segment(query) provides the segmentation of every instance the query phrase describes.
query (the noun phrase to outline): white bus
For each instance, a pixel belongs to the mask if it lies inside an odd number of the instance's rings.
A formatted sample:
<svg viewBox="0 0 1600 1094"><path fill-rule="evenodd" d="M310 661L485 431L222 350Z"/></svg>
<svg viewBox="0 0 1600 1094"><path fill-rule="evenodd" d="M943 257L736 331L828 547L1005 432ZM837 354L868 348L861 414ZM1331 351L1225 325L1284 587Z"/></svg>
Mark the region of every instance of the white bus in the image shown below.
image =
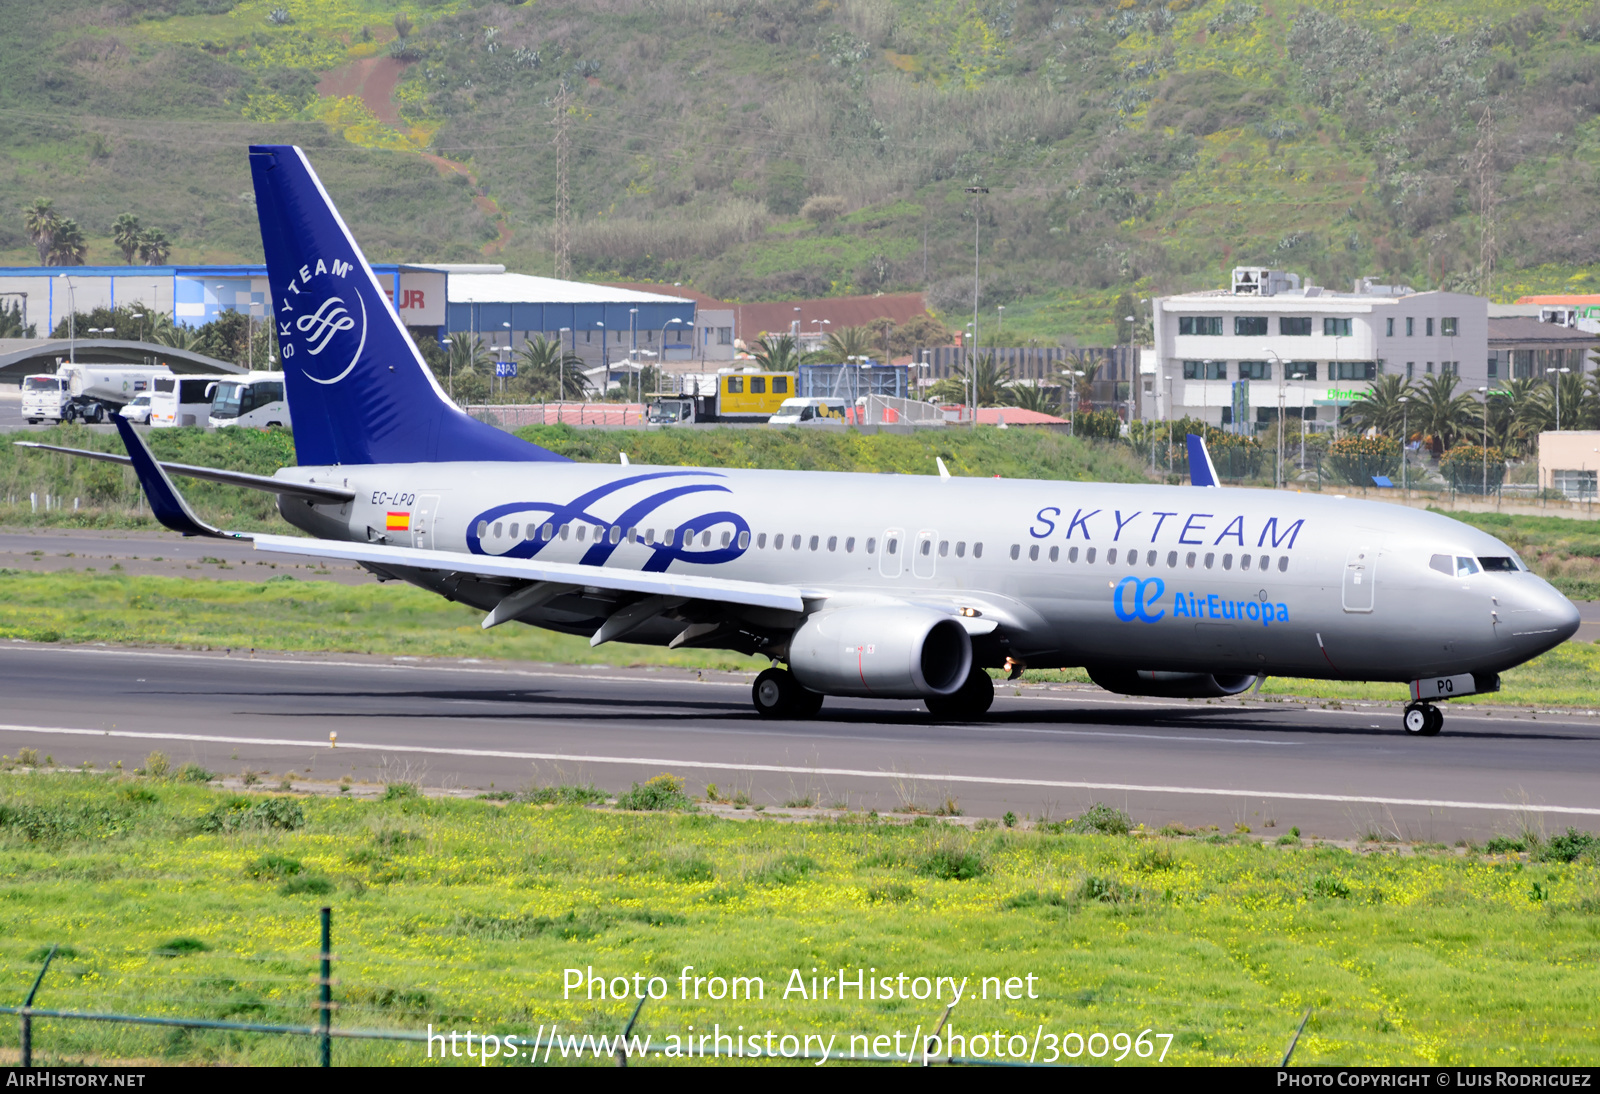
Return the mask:
<svg viewBox="0 0 1600 1094"><path fill-rule="evenodd" d="M156 428L179 427L206 427L210 416L214 386L225 377L216 374L194 377L156 377L151 385L149 425Z"/></svg>
<svg viewBox="0 0 1600 1094"><path fill-rule="evenodd" d="M209 425L213 428L239 426L292 428L282 372L260 372L216 381L209 412Z"/></svg>

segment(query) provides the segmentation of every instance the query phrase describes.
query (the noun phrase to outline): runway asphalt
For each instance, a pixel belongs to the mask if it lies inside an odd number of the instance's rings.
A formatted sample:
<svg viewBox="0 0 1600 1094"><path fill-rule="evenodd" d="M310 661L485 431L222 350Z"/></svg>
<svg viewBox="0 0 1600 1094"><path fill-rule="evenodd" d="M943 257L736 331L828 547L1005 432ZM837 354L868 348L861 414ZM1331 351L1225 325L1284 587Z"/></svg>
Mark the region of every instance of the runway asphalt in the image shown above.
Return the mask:
<svg viewBox="0 0 1600 1094"><path fill-rule="evenodd" d="M512 790L535 784L587 781L613 791L666 770L684 777L695 794L714 781L726 795L742 789L774 815L799 799L883 811L937 808L951 797L970 816L1070 817L1097 800L1113 804L1147 825L1246 826L1270 839L1297 825L1305 836L1354 840L1370 836L1447 842L1533 828L1600 827L1600 716L1451 709L1440 738L1407 739L1391 705L1351 706L1336 710L1273 702L1135 700L1069 687L1004 688L988 718L971 724L937 725L916 704L830 699L817 720L773 723L754 717L746 676L678 671L459 663L376 658L257 656L72 648L11 642L0 644L0 753L31 746L60 765L139 766L152 750L235 777L248 768L270 784L282 777L422 782L430 786Z"/></svg>

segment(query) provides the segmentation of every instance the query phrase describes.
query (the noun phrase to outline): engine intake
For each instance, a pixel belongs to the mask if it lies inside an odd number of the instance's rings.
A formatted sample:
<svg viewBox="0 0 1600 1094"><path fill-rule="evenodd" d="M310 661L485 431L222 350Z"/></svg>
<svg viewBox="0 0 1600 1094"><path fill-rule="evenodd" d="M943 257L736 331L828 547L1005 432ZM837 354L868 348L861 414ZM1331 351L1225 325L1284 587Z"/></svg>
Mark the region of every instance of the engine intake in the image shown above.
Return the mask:
<svg viewBox="0 0 1600 1094"><path fill-rule="evenodd" d="M955 618L930 609L906 606L845 608L822 612L809 618L791 637L788 664L793 676L808 689L830 695L915 699L952 695L962 687L972 668L972 645L966 630Z"/></svg>
<svg viewBox="0 0 1600 1094"><path fill-rule="evenodd" d="M1108 691L1126 695L1177 698L1215 698L1240 694L1256 684L1258 675L1219 674L1098 668L1090 667L1087 672L1093 682Z"/></svg>

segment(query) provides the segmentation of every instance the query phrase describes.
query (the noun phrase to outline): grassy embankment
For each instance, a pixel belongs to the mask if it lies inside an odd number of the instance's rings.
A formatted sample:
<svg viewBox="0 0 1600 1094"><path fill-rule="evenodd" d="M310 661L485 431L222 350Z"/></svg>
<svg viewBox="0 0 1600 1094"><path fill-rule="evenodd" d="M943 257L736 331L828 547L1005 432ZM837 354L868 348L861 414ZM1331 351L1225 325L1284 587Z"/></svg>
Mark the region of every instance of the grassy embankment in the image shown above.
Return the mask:
<svg viewBox="0 0 1600 1094"><path fill-rule="evenodd" d="M1297 1064L1582 1064L1593 1057L1600 872L1584 839L1551 841L1527 857L1419 846L1412 854L1359 854L1282 835L1269 844L1238 834L1182 838L1174 833L1092 834L1123 827L1103 806L1089 832L967 830L930 819L894 825L871 815L814 823L740 822L690 814L618 814L557 805L421 799L399 785L384 800L240 798L178 781L65 773L0 776L0 994L20 999L50 944L62 946L39 997L40 1006L307 1023L312 1016L316 907L335 907L337 1025L527 1034L556 1021L564 1032L621 1030L632 1004L561 999L564 968L664 977L672 995L646 1006L637 1031L656 1039L718 1024L763 1033L891 1033L937 1022L940 1003L783 999L791 969L877 968L879 975L931 975L1036 977L1037 1000L962 1002L951 1017L958 1033L1172 1033L1168 1064L1275 1063L1305 1008L1315 1009L1295 1055ZM47 1061L155 1059L190 1062L309 1063L311 1042L36 1020L34 1049ZM676 997L683 965L705 976L762 976L765 1000L715 1003ZM417 1047L337 1042L336 1062L417 1062ZM16 1027L2 1024L0 1044L15 1047Z"/></svg>

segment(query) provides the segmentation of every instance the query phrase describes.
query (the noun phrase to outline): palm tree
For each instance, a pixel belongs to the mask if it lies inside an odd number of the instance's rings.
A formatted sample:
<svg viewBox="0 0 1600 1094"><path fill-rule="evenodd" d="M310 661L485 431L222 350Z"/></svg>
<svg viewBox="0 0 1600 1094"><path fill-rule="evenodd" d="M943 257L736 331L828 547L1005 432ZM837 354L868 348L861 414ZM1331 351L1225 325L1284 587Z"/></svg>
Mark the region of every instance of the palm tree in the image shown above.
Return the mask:
<svg viewBox="0 0 1600 1094"><path fill-rule="evenodd" d="M1349 409L1350 418L1361 428L1374 428L1382 435L1396 435L1403 427L1408 429L1413 419L1409 413L1407 404L1401 402L1402 397L1416 401L1417 393L1399 374L1387 374L1379 377L1364 397Z"/></svg>
<svg viewBox="0 0 1600 1094"><path fill-rule="evenodd" d="M196 328L184 325L172 324L151 336L157 343L179 349L193 351L201 349L206 341L204 335Z"/></svg>
<svg viewBox="0 0 1600 1094"><path fill-rule="evenodd" d="M1536 438L1548 418L1553 417L1553 405L1546 407L1541 396L1547 394L1546 386L1531 378L1513 380L1503 388L1491 390L1486 396L1488 419L1488 433L1491 443L1508 452L1525 452L1530 438Z"/></svg>
<svg viewBox="0 0 1600 1094"><path fill-rule="evenodd" d="M1019 383L1012 386L1009 390L1012 404L1022 409L1053 415L1058 408L1059 404L1055 391L1045 386Z"/></svg>
<svg viewBox="0 0 1600 1094"><path fill-rule="evenodd" d="M46 265L54 235L60 223L60 219L53 209L53 200L45 198L39 198L25 211L25 227L31 241L37 248L40 266Z"/></svg>
<svg viewBox="0 0 1600 1094"><path fill-rule="evenodd" d="M786 334L779 336L768 334L763 337L751 352L756 361L765 371L776 372L795 372L801 364L806 363L808 356L801 351L794 337Z"/></svg>
<svg viewBox="0 0 1600 1094"><path fill-rule="evenodd" d="M1579 412L1575 419L1580 429L1591 430L1600 428L1600 368L1587 374L1582 397L1579 402Z"/></svg>
<svg viewBox="0 0 1600 1094"><path fill-rule="evenodd" d="M1412 399L1413 412L1420 418L1418 430L1432 439L1432 449L1435 456L1452 447L1460 434L1481 428L1483 408L1470 393L1454 394L1460 378L1453 374L1436 374L1425 377L1418 389L1418 397Z"/></svg>
<svg viewBox="0 0 1600 1094"><path fill-rule="evenodd" d="M943 402L990 407L1005 405L1008 401L1012 376L1010 367L999 368L993 354L986 354L971 362L967 368L941 380L930 389L930 396ZM977 396L973 400L974 389Z"/></svg>
<svg viewBox="0 0 1600 1094"><path fill-rule="evenodd" d="M51 237L46 264L58 266L76 266L84 264L86 256L86 242L82 232L76 221L70 218L66 218L59 221Z"/></svg>
<svg viewBox="0 0 1600 1094"><path fill-rule="evenodd" d="M1559 398L1556 404L1559 411L1559 427L1567 430L1581 428L1584 408L1585 378L1581 371L1574 371L1566 374L1554 373L1555 386L1559 388Z"/></svg>
<svg viewBox="0 0 1600 1094"><path fill-rule="evenodd" d="M850 358L868 356L871 350L872 332L869 328L860 326L840 328L829 335L822 352L830 361L847 362Z"/></svg>
<svg viewBox="0 0 1600 1094"><path fill-rule="evenodd" d="M139 255L143 263L149 265L164 265L170 254L170 244L161 228L152 228L141 233L139 244Z"/></svg>
<svg viewBox="0 0 1600 1094"><path fill-rule="evenodd" d="M540 337L524 342L519 354L530 396L541 401L549 399L578 399L583 397L589 386L588 378L583 373L584 361L579 357L565 351L559 339L553 340Z"/></svg>
<svg viewBox="0 0 1600 1094"><path fill-rule="evenodd" d="M1059 374L1062 381L1063 410L1068 409L1069 398L1075 398L1078 409L1088 409L1084 404L1090 403L1092 398L1092 386L1103 366L1103 359L1089 351L1080 349L1069 352L1067 359L1067 367ZM1082 372L1083 376L1073 376L1071 372Z"/></svg>
<svg viewBox="0 0 1600 1094"><path fill-rule="evenodd" d="M124 255L126 264L131 265L140 248L142 237L139 218L131 213L124 213L114 221L112 229L113 242Z"/></svg>

